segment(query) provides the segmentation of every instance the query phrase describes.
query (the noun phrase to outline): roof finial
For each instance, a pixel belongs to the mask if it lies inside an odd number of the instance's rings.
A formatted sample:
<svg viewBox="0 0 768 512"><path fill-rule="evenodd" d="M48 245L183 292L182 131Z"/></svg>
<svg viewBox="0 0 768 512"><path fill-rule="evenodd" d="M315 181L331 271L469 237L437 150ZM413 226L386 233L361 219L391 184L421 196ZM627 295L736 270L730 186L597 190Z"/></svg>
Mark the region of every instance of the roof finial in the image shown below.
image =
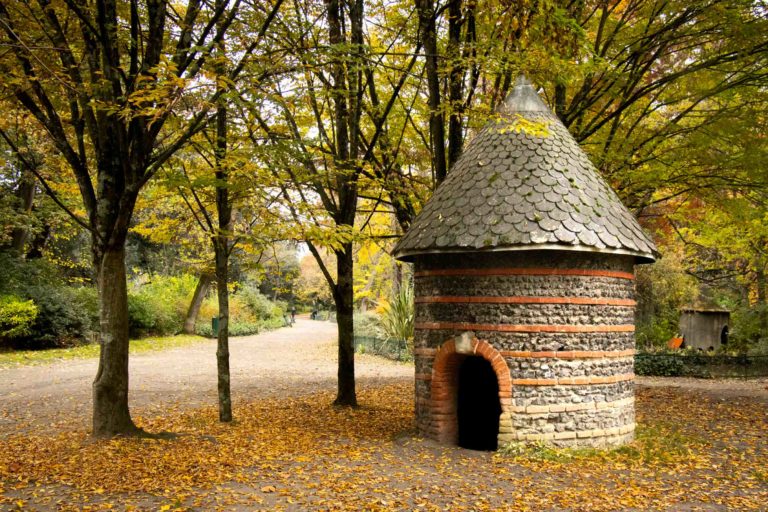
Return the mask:
<svg viewBox="0 0 768 512"><path fill-rule="evenodd" d="M524 73L521 73L517 78L516 80L515 87L528 86L532 86L531 82L530 81Z"/></svg>
<svg viewBox="0 0 768 512"><path fill-rule="evenodd" d="M512 114L522 112L541 112L553 115L551 111L541 99L531 83L525 75L521 73L518 77L514 87L507 97L504 102L500 104L497 110L498 114Z"/></svg>

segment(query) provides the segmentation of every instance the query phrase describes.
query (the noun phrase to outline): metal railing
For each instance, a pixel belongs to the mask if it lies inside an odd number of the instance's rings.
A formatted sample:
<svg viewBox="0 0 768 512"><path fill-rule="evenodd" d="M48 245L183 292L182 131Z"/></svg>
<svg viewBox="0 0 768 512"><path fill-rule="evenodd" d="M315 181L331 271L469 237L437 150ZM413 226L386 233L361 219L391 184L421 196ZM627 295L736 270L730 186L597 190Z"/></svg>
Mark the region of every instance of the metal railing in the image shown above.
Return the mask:
<svg viewBox="0 0 768 512"><path fill-rule="evenodd" d="M384 339L371 336L354 335L355 351L358 353L371 353L397 361L407 361L412 360L413 356L406 340L388 339Z"/></svg>
<svg viewBox="0 0 768 512"><path fill-rule="evenodd" d="M635 355L635 371L636 375L657 376L678 376L704 378L749 378L768 377L768 354L750 355L745 354L733 355L685 353L678 354L672 353L650 353L640 352Z"/></svg>

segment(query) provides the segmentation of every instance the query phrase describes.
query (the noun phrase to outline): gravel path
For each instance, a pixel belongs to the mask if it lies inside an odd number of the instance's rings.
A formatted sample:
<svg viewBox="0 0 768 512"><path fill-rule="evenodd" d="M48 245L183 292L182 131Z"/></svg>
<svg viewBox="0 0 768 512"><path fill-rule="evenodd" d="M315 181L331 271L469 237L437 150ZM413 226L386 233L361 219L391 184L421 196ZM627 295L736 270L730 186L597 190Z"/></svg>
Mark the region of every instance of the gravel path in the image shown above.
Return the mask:
<svg viewBox="0 0 768 512"><path fill-rule="evenodd" d="M238 401L273 395L293 396L325 389L336 389L336 324L299 318L294 326L252 336L230 338L230 353L233 405L236 411ZM0 369L0 433L29 428L40 430L68 428L87 429L90 423L91 386L99 362L95 359L62 361L48 365ZM137 418L174 408L190 408L216 404L216 340L207 340L177 349L133 355L130 361L130 404L133 416ZM356 372L360 386L378 385L413 376L412 366L367 355L357 355ZM80 424L72 424L72 417L79 418Z"/></svg>
<svg viewBox="0 0 768 512"><path fill-rule="evenodd" d="M748 379L703 379L679 377L646 377L638 376L635 381L638 386L654 388L659 387L684 389L702 393L718 399L741 398L750 398L768 403L768 378Z"/></svg>

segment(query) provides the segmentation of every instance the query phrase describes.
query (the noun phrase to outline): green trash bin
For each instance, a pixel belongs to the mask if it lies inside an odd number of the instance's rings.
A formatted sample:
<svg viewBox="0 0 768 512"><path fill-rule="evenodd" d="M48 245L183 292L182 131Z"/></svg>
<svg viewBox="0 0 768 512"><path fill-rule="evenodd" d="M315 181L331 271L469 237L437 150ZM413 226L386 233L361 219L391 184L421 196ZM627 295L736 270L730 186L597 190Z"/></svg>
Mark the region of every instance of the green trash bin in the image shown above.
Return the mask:
<svg viewBox="0 0 768 512"><path fill-rule="evenodd" d="M214 316L211 320L212 329L212 333L214 337L218 337L219 327L219 318Z"/></svg>

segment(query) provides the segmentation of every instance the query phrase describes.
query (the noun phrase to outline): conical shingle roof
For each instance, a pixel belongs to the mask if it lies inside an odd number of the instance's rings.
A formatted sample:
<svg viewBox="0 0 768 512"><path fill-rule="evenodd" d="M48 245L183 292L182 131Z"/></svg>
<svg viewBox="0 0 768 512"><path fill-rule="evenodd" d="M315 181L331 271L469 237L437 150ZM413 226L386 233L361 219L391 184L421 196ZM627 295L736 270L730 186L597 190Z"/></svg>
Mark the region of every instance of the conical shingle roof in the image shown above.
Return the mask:
<svg viewBox="0 0 768 512"><path fill-rule="evenodd" d="M421 254L493 251L547 250L586 251L632 255L641 263L655 260L655 245L611 188L602 178L585 153L556 116L542 101L529 82L521 76L512 92L498 109L496 115L467 146L462 156L393 250L397 258L407 260Z"/></svg>

